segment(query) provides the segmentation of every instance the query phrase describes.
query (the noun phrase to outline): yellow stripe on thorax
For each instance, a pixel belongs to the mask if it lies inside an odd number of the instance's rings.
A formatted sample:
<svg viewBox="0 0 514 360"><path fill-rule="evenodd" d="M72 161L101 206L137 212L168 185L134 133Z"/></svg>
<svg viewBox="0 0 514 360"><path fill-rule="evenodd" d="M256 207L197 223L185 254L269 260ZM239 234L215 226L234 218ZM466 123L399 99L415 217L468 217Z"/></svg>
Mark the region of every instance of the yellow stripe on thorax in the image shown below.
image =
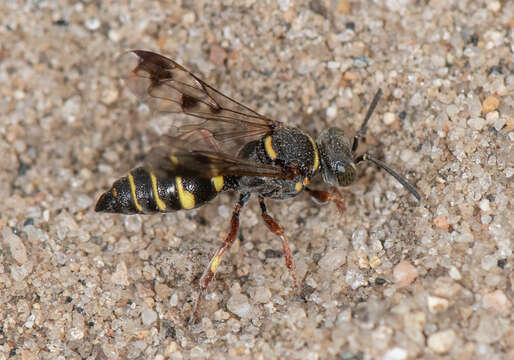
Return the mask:
<svg viewBox="0 0 514 360"><path fill-rule="evenodd" d="M191 193L188 191L184 189L182 182L182 177L177 176L175 179L178 196L181 205L183 209L191 209L195 207L195 196Z"/></svg>
<svg viewBox="0 0 514 360"><path fill-rule="evenodd" d="M160 211L165 211L166 209L166 204L163 202L158 193L157 179L154 173L150 172L150 174L152 186L153 195L158 208L159 208Z"/></svg>
<svg viewBox="0 0 514 360"><path fill-rule="evenodd" d="M136 196L136 186L132 174L129 172L127 176L129 183L131 191L131 195L133 203L136 208L139 212L142 212L143 210L142 206L140 205Z"/></svg>
<svg viewBox="0 0 514 360"><path fill-rule="evenodd" d="M308 138L312 144L314 153L313 174L314 173L317 171L317 170L319 166L319 155L316 143L315 142L311 136L307 135L308 137Z"/></svg>
<svg viewBox="0 0 514 360"><path fill-rule="evenodd" d="M277 159L277 155L272 145L272 136L270 135L265 138L264 141L265 150L268 156L273 160Z"/></svg>

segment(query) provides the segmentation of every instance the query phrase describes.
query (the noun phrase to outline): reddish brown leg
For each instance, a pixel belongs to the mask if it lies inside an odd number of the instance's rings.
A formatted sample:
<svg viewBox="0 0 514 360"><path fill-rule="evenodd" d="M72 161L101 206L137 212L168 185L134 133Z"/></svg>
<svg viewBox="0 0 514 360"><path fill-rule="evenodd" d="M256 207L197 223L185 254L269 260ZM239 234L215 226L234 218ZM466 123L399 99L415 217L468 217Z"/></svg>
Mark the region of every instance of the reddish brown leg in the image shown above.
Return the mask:
<svg viewBox="0 0 514 360"><path fill-rule="evenodd" d="M221 261L223 255L232 245L237 236L239 228L239 217L240 211L248 201L250 194L242 194L237 204L235 205L231 220L231 226L230 231L223 243L216 252L203 274L200 280L200 292L196 301L193 314L189 322L196 322L198 318L198 312L201 300L204 295L209 284L214 277L217 268Z"/></svg>
<svg viewBox="0 0 514 360"><path fill-rule="evenodd" d="M263 198L259 196L259 200L262 213L262 217L268 229L281 238L283 247L285 263L286 266L289 270L292 276L294 288L298 291L299 289L296 277L293 259L293 256L289 247L288 242L284 234L283 230L273 218L268 214L266 206Z"/></svg>
<svg viewBox="0 0 514 360"><path fill-rule="evenodd" d="M331 192L324 191L311 189L306 187L306 190L312 198L321 203L334 202L338 208L341 214L345 211L344 201L342 195L339 190L335 187L333 187Z"/></svg>

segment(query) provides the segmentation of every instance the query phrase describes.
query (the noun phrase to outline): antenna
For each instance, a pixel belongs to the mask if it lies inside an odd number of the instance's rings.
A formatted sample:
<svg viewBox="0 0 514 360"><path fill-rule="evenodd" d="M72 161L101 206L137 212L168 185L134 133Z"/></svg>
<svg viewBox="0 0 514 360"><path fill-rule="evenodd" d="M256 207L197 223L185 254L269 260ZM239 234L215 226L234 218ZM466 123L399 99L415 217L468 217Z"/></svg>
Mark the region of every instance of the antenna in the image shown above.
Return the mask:
<svg viewBox="0 0 514 360"><path fill-rule="evenodd" d="M382 92L381 88L379 88L372 101L365 116L364 121L361 127L355 135L352 147L352 153L356 151L359 145L360 138L366 134L367 130L367 124L375 109L381 97L382 93Z"/></svg>
<svg viewBox="0 0 514 360"><path fill-rule="evenodd" d="M372 157L366 153L361 155L355 159L355 163L359 163L359 162L367 160L372 162L383 169L396 179L397 181L401 183L403 187L409 191L418 201L421 201L421 197L417 190L411 185L407 182L408 181L390 168L384 163Z"/></svg>

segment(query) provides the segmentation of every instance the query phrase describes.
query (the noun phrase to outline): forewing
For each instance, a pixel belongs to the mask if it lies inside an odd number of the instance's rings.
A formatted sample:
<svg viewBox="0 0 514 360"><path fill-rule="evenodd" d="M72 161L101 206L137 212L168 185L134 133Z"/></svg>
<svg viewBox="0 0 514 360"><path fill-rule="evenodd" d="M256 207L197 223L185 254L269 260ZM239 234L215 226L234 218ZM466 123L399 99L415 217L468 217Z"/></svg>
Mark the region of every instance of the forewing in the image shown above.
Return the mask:
<svg viewBox="0 0 514 360"><path fill-rule="evenodd" d="M202 131L195 131L191 137L185 137L166 136L161 139L161 144L152 149L145 162L147 169L155 173L161 177L182 176L198 176L210 178L218 176L253 176L279 178L287 179L292 178L297 175L294 171L289 171L278 166L262 164L258 164L224 152L216 151L216 146L211 143L213 139L205 139L205 134L200 134ZM195 140L197 144L204 144L195 149L191 149L191 140ZM200 136L205 140L203 142L199 141Z"/></svg>
<svg viewBox="0 0 514 360"><path fill-rule="evenodd" d="M282 126L280 122L267 118L242 104L226 96L171 59L152 52L141 50L134 50L122 56L123 58L135 55L136 64L127 78L127 82L132 91L150 106L154 110L161 112L183 113L200 119L200 123L194 123L184 126L180 129L181 133L194 131L199 128L209 131L220 145L223 151L235 156L241 146L264 135L272 132ZM201 146L189 140L189 145L194 149Z"/></svg>

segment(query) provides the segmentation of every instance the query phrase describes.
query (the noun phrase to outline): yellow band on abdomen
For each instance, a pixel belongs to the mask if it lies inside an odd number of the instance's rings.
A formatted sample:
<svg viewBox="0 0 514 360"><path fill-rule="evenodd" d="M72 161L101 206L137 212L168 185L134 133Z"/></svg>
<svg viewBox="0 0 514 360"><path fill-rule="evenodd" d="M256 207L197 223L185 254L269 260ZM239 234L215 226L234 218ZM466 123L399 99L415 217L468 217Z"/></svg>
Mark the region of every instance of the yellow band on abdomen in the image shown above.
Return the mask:
<svg viewBox="0 0 514 360"><path fill-rule="evenodd" d="M133 203L136 208L139 212L142 212L143 210L142 206L140 205L136 196L136 186L135 184L133 175L129 172L127 176L129 183L131 191L131 195Z"/></svg>
<svg viewBox="0 0 514 360"><path fill-rule="evenodd" d="M223 176L216 176L218 177L211 178L212 183L216 191L216 192L220 192L222 189L224 184L224 180Z"/></svg>
<svg viewBox="0 0 514 360"><path fill-rule="evenodd" d="M195 206L195 196L191 193L183 188L182 177L177 176L175 179L178 196L181 205L183 209L193 209Z"/></svg>
<svg viewBox="0 0 514 360"><path fill-rule="evenodd" d="M159 210L161 211L165 211L166 209L166 204L162 200L159 195L158 192L157 180L155 175L153 174L155 173L150 172L151 181L152 185L152 189L155 201Z"/></svg>

